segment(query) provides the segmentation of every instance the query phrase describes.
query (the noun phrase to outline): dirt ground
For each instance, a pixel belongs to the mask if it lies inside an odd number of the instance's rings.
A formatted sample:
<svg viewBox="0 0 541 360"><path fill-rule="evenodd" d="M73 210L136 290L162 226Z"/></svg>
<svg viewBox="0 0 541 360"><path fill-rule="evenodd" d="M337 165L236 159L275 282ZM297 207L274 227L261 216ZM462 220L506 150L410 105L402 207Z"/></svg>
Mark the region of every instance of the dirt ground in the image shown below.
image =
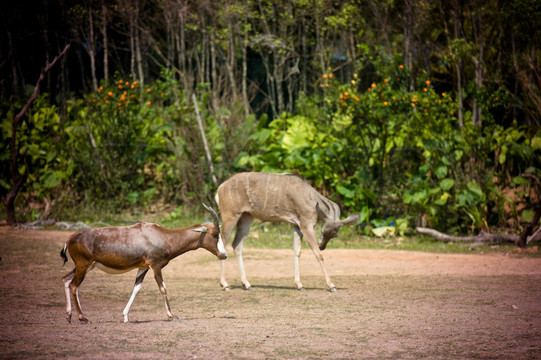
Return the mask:
<svg viewBox="0 0 541 360"><path fill-rule="evenodd" d="M85 315L92 321L91 325L70 324L66 321L61 277L73 268L71 262L63 267L59 252L71 233L55 231L18 231L0 228L0 359L48 359L59 358L82 359L152 359L156 358L187 359L197 358L210 359L415 359L419 358L440 359L541 359L541 259L502 254L482 255L455 255L383 250L324 250L327 268L338 290L335 294L327 291L319 266L310 250L304 248L301 260L301 279L307 290L298 292L294 287L292 250L245 249L245 266L254 290L246 291L240 287L236 260L230 248L227 270L231 291L225 292L219 288L219 261L208 252L200 250L185 254L172 261L163 271L173 313L180 317L180 321L168 321L158 288L152 276L148 275L130 313L130 323L122 324L122 311L131 293L136 272L119 275L109 275L97 270L90 272L80 288L80 298Z"/></svg>

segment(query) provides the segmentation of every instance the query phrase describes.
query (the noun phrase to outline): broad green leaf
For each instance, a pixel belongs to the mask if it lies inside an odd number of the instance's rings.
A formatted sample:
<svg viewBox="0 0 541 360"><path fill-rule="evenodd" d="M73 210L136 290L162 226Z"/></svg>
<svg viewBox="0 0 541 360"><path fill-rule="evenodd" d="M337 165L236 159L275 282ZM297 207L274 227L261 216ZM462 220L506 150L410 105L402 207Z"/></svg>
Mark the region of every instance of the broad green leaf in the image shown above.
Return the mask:
<svg viewBox="0 0 541 360"><path fill-rule="evenodd" d="M360 215L360 222L363 223L368 223L370 219L371 211L371 210L368 206L364 206L361 210Z"/></svg>
<svg viewBox="0 0 541 360"><path fill-rule="evenodd" d="M53 188L57 186L61 183L62 179L58 176L56 172L54 172L49 174L48 174L43 183L44 187L49 189Z"/></svg>
<svg viewBox="0 0 541 360"><path fill-rule="evenodd" d="M448 169L445 165L440 165L436 167L435 171L435 175L440 179L445 177L446 175L447 177Z"/></svg>
<svg viewBox="0 0 541 360"><path fill-rule="evenodd" d="M450 178L445 178L447 179L443 179L440 183L440 188L445 191L447 191L453 187L455 183L455 180Z"/></svg>
<svg viewBox="0 0 541 360"><path fill-rule="evenodd" d="M132 203L133 204L137 203L137 202L139 198L139 193L135 192L132 192L126 195L126 199Z"/></svg>
<svg viewBox="0 0 541 360"><path fill-rule="evenodd" d="M534 211L531 209L526 209L522 211L522 217L523 221L528 222L528 223L531 222L534 216Z"/></svg>
<svg viewBox="0 0 541 360"><path fill-rule="evenodd" d="M338 192L345 197L350 198L354 198L356 192L348 188L342 184L338 184L337 187L336 187Z"/></svg>
<svg viewBox="0 0 541 360"><path fill-rule="evenodd" d="M387 226L383 227L380 227L372 229L372 233L376 236L379 237L390 236L394 236L396 231L395 227Z"/></svg>
<svg viewBox="0 0 541 360"><path fill-rule="evenodd" d="M536 136L531 140L531 148L534 150L541 150L541 138Z"/></svg>
<svg viewBox="0 0 541 360"><path fill-rule="evenodd" d="M467 183L467 188L476 195L480 197L483 197L483 192L480 186L477 182L473 181L471 181Z"/></svg>
<svg viewBox="0 0 541 360"><path fill-rule="evenodd" d="M438 199L433 202L437 205L438 205L442 206L448 203L447 202L447 201L450 196L450 194L446 192L445 193L441 195Z"/></svg>

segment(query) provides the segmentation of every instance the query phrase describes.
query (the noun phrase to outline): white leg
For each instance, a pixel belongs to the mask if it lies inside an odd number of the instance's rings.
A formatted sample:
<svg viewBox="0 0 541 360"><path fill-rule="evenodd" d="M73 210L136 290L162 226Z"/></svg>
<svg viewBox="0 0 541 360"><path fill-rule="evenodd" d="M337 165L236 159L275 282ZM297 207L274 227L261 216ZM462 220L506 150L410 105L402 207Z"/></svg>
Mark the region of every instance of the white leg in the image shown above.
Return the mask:
<svg viewBox="0 0 541 360"><path fill-rule="evenodd" d="M63 278L65 295L66 306L66 310L67 322L71 322L72 307L71 304L71 296L69 286L72 280L74 275L75 269L73 271L69 273Z"/></svg>
<svg viewBox="0 0 541 360"><path fill-rule="evenodd" d="M144 279L144 277L148 271L148 269L139 269L137 275L136 274L136 279L132 293L132 294L124 310L123 311L124 323L125 323L129 322L128 315L130 309L137 294L141 288L142 286L142 282Z"/></svg>
<svg viewBox="0 0 541 360"><path fill-rule="evenodd" d="M336 287L332 282L326 270L324 263L324 259L319 248L315 234L313 229L313 225L309 226L304 226L301 230L306 239L306 241L309 245L319 263L324 276L328 287L329 287L329 291L334 292L336 291Z"/></svg>
<svg viewBox="0 0 541 360"><path fill-rule="evenodd" d="M237 224L237 228L233 245L238 261L240 272L241 278L241 282L245 289L250 289L251 285L247 280L243 262L242 252L243 246L244 241L249 231L252 222L254 218L250 215L246 213L242 215Z"/></svg>
<svg viewBox="0 0 541 360"><path fill-rule="evenodd" d="M221 234L224 247L226 247L228 243L232 233L240 217L240 214L237 215L233 214L222 214L222 222L223 222ZM221 260L220 263L221 270L220 275L220 284L222 288L226 291L230 290L229 285L225 278L225 260Z"/></svg>
<svg viewBox="0 0 541 360"><path fill-rule="evenodd" d="M294 263L295 271L294 280L298 290L303 290L303 286L300 280L300 263L299 265L300 260L301 250L302 234L299 228L295 226L293 235L294 253Z"/></svg>
<svg viewBox="0 0 541 360"><path fill-rule="evenodd" d="M237 246L235 249L235 253L237 257L238 261L239 268L240 270L241 282L245 289L250 289L251 285L247 280L244 267L242 253L243 245L243 241L241 241Z"/></svg>
<svg viewBox="0 0 541 360"><path fill-rule="evenodd" d="M230 290L229 285L225 279L225 260L221 260L220 262L221 270L220 284L225 291L226 291Z"/></svg>

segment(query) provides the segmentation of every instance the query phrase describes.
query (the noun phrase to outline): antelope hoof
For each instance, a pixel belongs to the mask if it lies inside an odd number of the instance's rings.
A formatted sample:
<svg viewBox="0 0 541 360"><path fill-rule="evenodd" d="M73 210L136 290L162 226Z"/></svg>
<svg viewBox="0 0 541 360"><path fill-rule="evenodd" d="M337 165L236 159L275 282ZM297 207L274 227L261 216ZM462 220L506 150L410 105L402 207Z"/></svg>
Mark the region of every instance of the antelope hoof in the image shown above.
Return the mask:
<svg viewBox="0 0 541 360"><path fill-rule="evenodd" d="M71 324L71 316L72 318L71 313L70 313L66 315L66 321Z"/></svg>
<svg viewBox="0 0 541 360"><path fill-rule="evenodd" d="M304 287L300 287L299 286L298 291L305 291L305 288Z"/></svg>
<svg viewBox="0 0 541 360"><path fill-rule="evenodd" d="M79 323L83 325L90 325L91 323L87 318L83 317L79 318Z"/></svg>
<svg viewBox="0 0 541 360"><path fill-rule="evenodd" d="M243 284L244 289L247 290L252 290L251 285L251 284L247 282Z"/></svg>
<svg viewBox="0 0 541 360"><path fill-rule="evenodd" d="M172 321L180 321L180 320L177 316L173 315L172 317L169 317L169 320Z"/></svg>
<svg viewBox="0 0 541 360"><path fill-rule="evenodd" d="M332 292L336 292L337 291L336 286L335 288L334 286L330 288L329 291Z"/></svg>

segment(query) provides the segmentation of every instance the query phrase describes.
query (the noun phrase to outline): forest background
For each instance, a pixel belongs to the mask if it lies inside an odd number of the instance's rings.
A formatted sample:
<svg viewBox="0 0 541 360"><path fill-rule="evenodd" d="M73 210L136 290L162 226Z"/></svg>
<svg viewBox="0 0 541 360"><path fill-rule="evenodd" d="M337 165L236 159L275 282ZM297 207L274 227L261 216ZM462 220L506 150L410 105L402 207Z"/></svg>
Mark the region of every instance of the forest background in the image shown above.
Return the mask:
<svg viewBox="0 0 541 360"><path fill-rule="evenodd" d="M480 230L517 231L533 218L538 190L528 174L541 177L541 2L534 0L424 0L290 1L238 0L217 1L162 0L34 1L9 1L1 11L0 62L1 173L0 192L4 204L1 211L9 223L50 217L76 220L87 214L158 208L173 218L206 202L212 204L217 185L238 171L295 172L325 195L339 203L344 211L361 213L358 231L365 232L382 225L394 225L401 234L418 224L456 233L475 233ZM20 122L14 121L33 91L41 69L69 44L71 48L43 78L39 95ZM194 106L195 97L201 115L211 161L207 158Z"/></svg>

